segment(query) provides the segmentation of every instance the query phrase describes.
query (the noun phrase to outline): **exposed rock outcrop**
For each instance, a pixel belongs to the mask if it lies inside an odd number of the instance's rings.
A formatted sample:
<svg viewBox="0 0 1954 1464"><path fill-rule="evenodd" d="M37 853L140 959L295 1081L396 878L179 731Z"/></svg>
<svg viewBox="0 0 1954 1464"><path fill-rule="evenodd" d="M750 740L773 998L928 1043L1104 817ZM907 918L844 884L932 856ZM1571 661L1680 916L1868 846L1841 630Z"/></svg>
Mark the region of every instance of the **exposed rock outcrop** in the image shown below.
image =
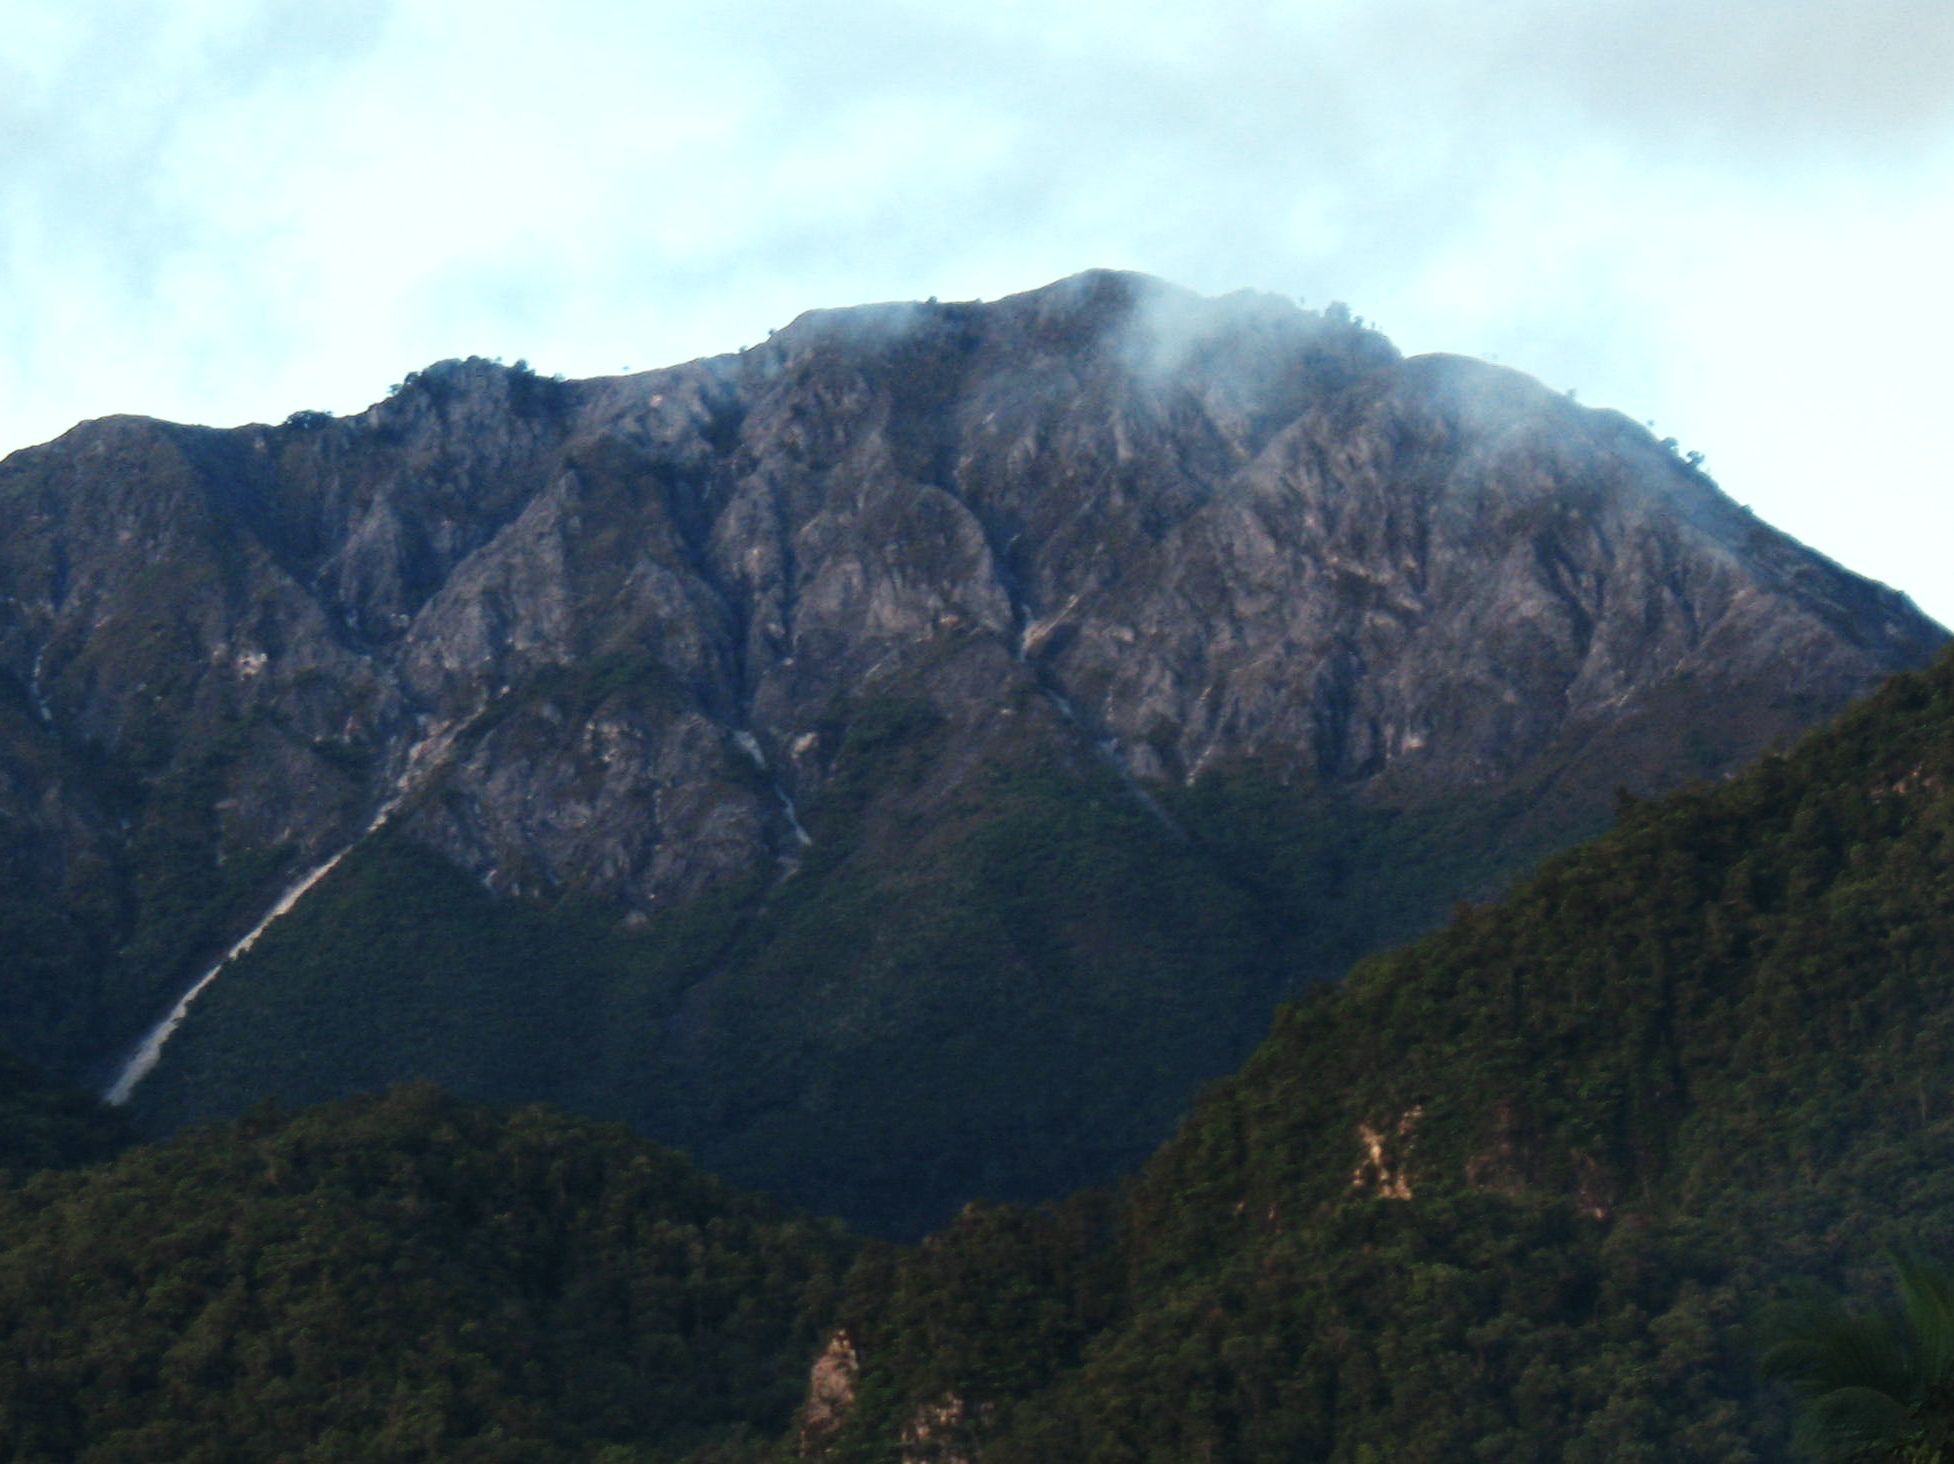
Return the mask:
<svg viewBox="0 0 1954 1464"><path fill-rule="evenodd" d="M1054 688L1143 783L1257 756L1321 779L1444 787L1513 777L1553 755L1647 762L1680 710L1718 707L1742 752L1923 656L1939 635L1900 598L1853 578L1758 523L1621 416L1579 408L1512 372L1455 357L1400 358L1381 336L1258 296L1206 302L1139 277L1095 273L993 305L885 307L809 314L754 351L632 378L556 384L484 363L443 363L361 417L222 433L127 418L92 423L5 464L0 656L64 735L150 766L184 760L213 725L253 720L272 729L235 772L225 848L330 844L386 783L420 719L463 720L500 701L511 708L449 774L447 805L418 818L420 835L501 890L586 886L637 905L693 893L790 839L777 797L726 767L733 732L750 732L790 791L821 782L825 760L809 733L830 706L927 655L969 660L953 688L980 715L1020 680ZM571 706L567 681L594 667L649 672L657 688Z"/></svg>
<svg viewBox="0 0 1954 1464"><path fill-rule="evenodd" d="M846 1331L837 1331L810 1369L807 1393L802 1409L798 1437L799 1450L804 1457L817 1455L821 1449L843 1426L854 1404L861 1371L860 1357Z"/></svg>
<svg viewBox="0 0 1954 1464"><path fill-rule="evenodd" d="M941 721L934 752L901 785L850 792L876 858L907 860L1004 754L1064 770L1106 766L1170 828L1164 797L1239 769L1396 808L1512 789L1515 813L1555 837L1591 826L1617 783L1645 789L1722 771L1930 653L1944 635L1898 595L1853 576L1760 523L1623 416L1585 409L1510 371L1455 357L1404 358L1379 334L1260 295L1208 301L1145 278L1099 271L992 304L886 306L809 313L750 351L637 376L561 383L476 360L431 366L364 414L221 431L110 417L0 463L0 718L0 878L11 900L65 920L2 990L29 1054L74 1071L104 1058L172 1000L196 962L250 924L282 877L357 837L433 729L453 729L455 745L395 820L414 839L505 896L592 896L635 923L713 890L798 869L811 837L798 812L838 788L855 714L897 701ZM834 1017L859 1033L900 1019L881 1011Z"/></svg>

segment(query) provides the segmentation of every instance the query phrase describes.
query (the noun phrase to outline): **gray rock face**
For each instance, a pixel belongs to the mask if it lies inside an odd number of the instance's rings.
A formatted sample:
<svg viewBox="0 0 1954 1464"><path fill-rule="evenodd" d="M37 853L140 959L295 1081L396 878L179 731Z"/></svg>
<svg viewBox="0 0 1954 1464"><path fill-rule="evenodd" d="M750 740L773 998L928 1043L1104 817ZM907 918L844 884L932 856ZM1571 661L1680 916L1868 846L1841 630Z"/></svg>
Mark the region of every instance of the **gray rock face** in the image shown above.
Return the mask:
<svg viewBox="0 0 1954 1464"><path fill-rule="evenodd" d="M345 843L399 790L407 831L500 893L590 892L640 916L757 870L791 869L804 844L794 811L835 776L837 710L898 687L925 696L973 748L1013 705L1055 746L1099 747L1137 790L1181 788L1243 763L1388 801L1530 782L1584 808L1617 782L1654 785L1726 767L1932 653L1944 635L1898 595L1857 578L1759 523L1622 416L1580 408L1514 373L1456 357L1403 358L1378 334L1256 295L1206 301L1140 277L1096 272L990 305L892 305L806 315L752 351L630 377L561 384L477 361L433 366L363 415L219 432L122 417L93 422L0 464L0 667L16 684L0 777L0 843L21 896L83 909L110 873L120 891L102 928L126 945L168 900L204 900L214 935L276 886L276 871ZM142 840L169 789L211 814L187 855L204 872L158 894ZM127 978L148 1009L175 977L165 960ZM969 772L950 756L911 797L926 803Z"/></svg>

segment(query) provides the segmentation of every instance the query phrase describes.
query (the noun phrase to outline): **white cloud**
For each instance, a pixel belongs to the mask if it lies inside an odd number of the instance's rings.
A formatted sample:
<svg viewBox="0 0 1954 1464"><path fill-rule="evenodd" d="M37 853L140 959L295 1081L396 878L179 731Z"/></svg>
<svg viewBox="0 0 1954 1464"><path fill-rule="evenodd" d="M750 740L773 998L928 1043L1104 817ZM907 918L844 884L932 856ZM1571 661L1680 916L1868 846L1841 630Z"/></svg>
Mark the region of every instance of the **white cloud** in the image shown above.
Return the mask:
<svg viewBox="0 0 1954 1464"><path fill-rule="evenodd" d="M1211 293L1245 285L1349 303L1411 348L1482 351L1661 425L1706 452L1725 487L1802 536L1954 617L1954 594L1921 544L1952 527L1936 428L1939 341L1954 323L1943 265L1954 156L1954 9L1941 0L1734 0L1714 7L1674 0L1287 1L1141 9L1083 0L1010 0L953 10L919 0L499 3L224 0L152 8L15 0L0 48L0 443L16 445L113 409L223 422L361 405L406 371L443 355L482 351L583 375L740 347L809 306L873 299L1002 295L1094 264L1145 268Z"/></svg>

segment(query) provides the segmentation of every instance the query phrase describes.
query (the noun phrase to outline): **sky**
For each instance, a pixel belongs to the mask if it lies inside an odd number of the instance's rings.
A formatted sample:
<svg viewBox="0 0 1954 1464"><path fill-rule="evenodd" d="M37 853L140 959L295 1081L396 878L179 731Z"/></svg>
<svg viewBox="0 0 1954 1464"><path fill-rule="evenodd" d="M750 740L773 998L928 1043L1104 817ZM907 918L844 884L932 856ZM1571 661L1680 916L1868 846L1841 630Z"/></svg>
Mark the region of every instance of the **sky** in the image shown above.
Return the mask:
<svg viewBox="0 0 1954 1464"><path fill-rule="evenodd" d="M356 411L432 360L479 353L574 377L670 364L751 345L807 308L888 300L997 298L1095 266L1143 270L1212 295L1249 287L1320 305L1341 299L1410 353L1446 349L1495 359L1676 436L1732 496L1800 539L1954 624L1954 478L1947 441L1954 426L1954 0L1210 0L1142 6L1087 0L826 0L8 0L0 38L0 453L53 437L78 420L123 411L226 426L305 410Z"/></svg>

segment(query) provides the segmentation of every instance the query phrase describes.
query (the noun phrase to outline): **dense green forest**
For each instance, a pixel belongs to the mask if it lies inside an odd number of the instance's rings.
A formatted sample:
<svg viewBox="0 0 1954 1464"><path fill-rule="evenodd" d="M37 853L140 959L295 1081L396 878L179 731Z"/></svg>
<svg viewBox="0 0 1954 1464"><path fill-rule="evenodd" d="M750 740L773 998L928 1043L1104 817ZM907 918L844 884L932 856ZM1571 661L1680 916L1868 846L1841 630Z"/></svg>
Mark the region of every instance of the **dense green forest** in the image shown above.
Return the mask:
<svg viewBox="0 0 1954 1464"><path fill-rule="evenodd" d="M0 1174L24 1175L39 1170L78 1166L108 1158L135 1138L122 1114L104 1108L88 1095L54 1083L42 1072L0 1052Z"/></svg>
<svg viewBox="0 0 1954 1464"><path fill-rule="evenodd" d="M786 1426L852 1244L836 1224L788 1216L767 1201L741 1195L624 1130L529 1108L503 1116L418 1087L284 1117L268 1110L79 1172L46 1172L0 1193L0 1458L27 1460L731 1460L747 1458Z"/></svg>
<svg viewBox="0 0 1954 1464"><path fill-rule="evenodd" d="M1758 1381L1759 1317L1797 1279L1871 1287L1882 1247L1954 1251L1954 661L1897 680L1833 728L1725 784L1626 807L1613 834L1552 862L1515 895L1290 1006L1242 1073L1209 1091L1169 1146L1096 1218L1088 1201L1044 1213L975 1211L913 1253L874 1251L859 1267L840 1319L861 1359L858 1405L828 1442L832 1459L879 1459L921 1427L932 1450L981 1445L988 1461L1256 1459L1746 1460L1784 1457L1789 1402Z"/></svg>

